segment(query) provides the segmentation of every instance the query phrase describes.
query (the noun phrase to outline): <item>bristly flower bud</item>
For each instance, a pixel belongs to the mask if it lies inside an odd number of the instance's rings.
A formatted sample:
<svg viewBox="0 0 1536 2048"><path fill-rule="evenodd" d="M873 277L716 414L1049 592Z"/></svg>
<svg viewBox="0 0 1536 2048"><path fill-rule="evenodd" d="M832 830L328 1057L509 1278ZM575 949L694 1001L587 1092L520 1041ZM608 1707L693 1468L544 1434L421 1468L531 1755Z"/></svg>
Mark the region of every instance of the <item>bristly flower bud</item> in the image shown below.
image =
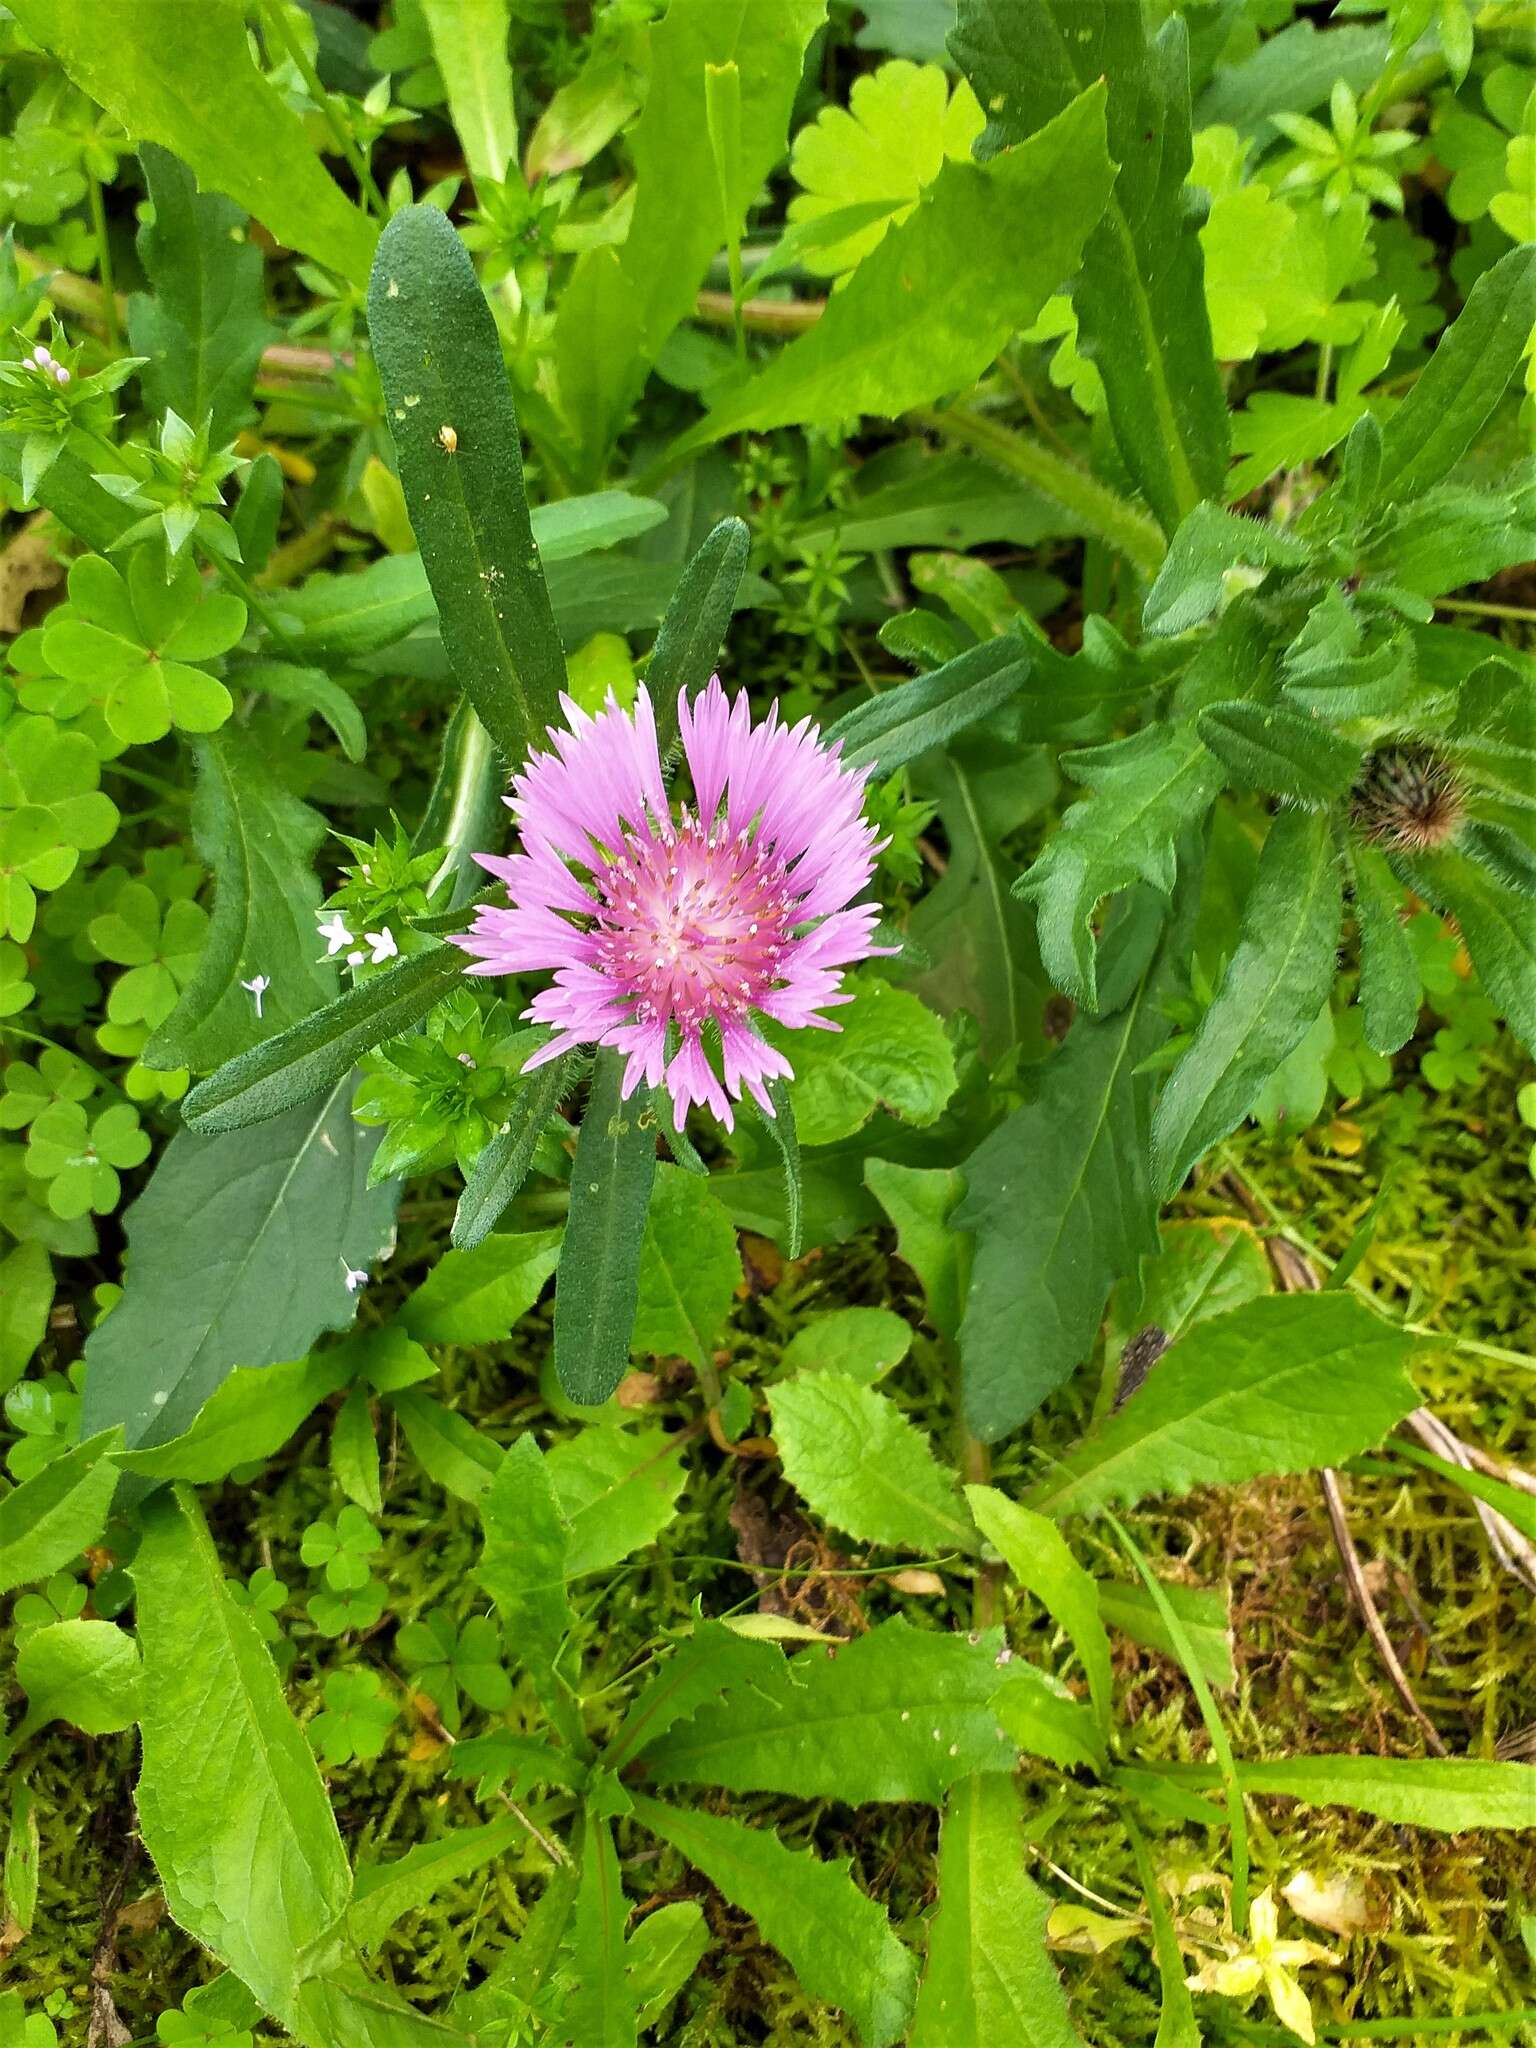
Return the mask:
<svg viewBox="0 0 1536 2048"><path fill-rule="evenodd" d="M1382 748L1369 757L1351 795L1354 820L1363 836L1392 852L1419 853L1441 849L1455 836L1465 816L1462 793L1452 766L1433 749L1419 744Z"/></svg>

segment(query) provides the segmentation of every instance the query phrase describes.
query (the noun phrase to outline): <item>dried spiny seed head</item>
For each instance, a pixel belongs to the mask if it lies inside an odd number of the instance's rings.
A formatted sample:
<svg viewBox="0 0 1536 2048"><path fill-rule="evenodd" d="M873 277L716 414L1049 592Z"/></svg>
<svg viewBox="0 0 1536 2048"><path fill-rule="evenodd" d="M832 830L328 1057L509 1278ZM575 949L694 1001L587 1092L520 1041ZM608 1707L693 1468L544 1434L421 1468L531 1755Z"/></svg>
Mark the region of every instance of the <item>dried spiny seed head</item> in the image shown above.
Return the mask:
<svg viewBox="0 0 1536 2048"><path fill-rule="evenodd" d="M1395 851L1410 853L1433 851L1446 845L1463 821L1464 809L1461 791L1451 765L1428 747L1405 746L1380 749L1369 758L1351 796L1356 824L1365 837Z"/></svg>

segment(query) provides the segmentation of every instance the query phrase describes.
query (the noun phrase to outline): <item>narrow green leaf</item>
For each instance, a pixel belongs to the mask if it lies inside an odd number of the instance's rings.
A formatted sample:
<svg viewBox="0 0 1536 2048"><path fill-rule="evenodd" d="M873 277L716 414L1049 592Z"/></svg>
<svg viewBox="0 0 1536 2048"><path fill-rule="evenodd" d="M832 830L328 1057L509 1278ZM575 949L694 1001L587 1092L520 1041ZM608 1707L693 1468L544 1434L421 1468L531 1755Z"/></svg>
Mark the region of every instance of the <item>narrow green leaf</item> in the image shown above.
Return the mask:
<svg viewBox="0 0 1536 2048"><path fill-rule="evenodd" d="M138 257L154 296L135 294L128 304L128 337L134 352L148 359L138 375L148 409L159 416L170 408L197 429L207 423L212 447L223 447L256 415L251 389L263 348L278 335L266 317L262 251L248 235L244 212L213 192L199 192L192 171L167 151L147 142L139 152L155 217L138 232Z"/></svg>
<svg viewBox="0 0 1536 2048"><path fill-rule="evenodd" d="M801 1256L804 1234L804 1205L799 1144L793 1104L788 1082L781 1074L766 1081L766 1090L774 1113L770 1116L760 1114L759 1122L781 1157L783 1166L785 1219L782 1248L786 1257L793 1262Z"/></svg>
<svg viewBox="0 0 1536 2048"><path fill-rule="evenodd" d="M1470 446L1505 395L1528 348L1531 329L1536 317L1536 245L1513 248L1477 279L1458 318L1439 341L1430 360L1384 428L1378 495L1391 501L1411 501L1445 477Z"/></svg>
<svg viewBox="0 0 1536 2048"><path fill-rule="evenodd" d="M1407 1367L1414 1341L1349 1295L1321 1293L1263 1297L1195 1325L1164 1354L1137 1394L1062 1459L1029 1496L1029 1504L1058 1519L1156 1495L1179 1494L1201 1484L1235 1484L1252 1477L1337 1464L1375 1443L1418 1401Z"/></svg>
<svg viewBox="0 0 1536 2048"><path fill-rule="evenodd" d="M752 1689L760 1677L776 1675L781 1659L776 1651L764 1644L748 1640L719 1622L701 1622L658 1666L633 1700L618 1731L605 1750L605 1765L615 1773L660 1741L669 1730L738 1685Z"/></svg>
<svg viewBox="0 0 1536 2048"><path fill-rule="evenodd" d="M1320 720L1279 703L1262 705L1251 701L1235 701L1210 706L1198 715L1197 727L1204 743L1223 760L1240 786L1318 808L1346 795L1359 773L1363 751Z"/></svg>
<svg viewBox="0 0 1536 2048"><path fill-rule="evenodd" d="M0 1595L45 1578L70 1563L99 1536L106 1523L117 1482L111 1454L121 1443L120 1431L111 1428L71 1448L0 1499Z"/></svg>
<svg viewBox="0 0 1536 2048"><path fill-rule="evenodd" d="M847 1862L823 1863L812 1851L787 1849L769 1829L636 1796L635 1820L678 1850L732 1902L753 1917L764 1940L782 1953L808 1995L846 2013L862 2041L881 2048L902 2038L916 1992L916 1965L893 1931L884 1910L855 1887Z"/></svg>
<svg viewBox="0 0 1536 2048"><path fill-rule="evenodd" d="M1236 1769L1245 1794L1292 1798L1314 1806L1337 1805L1372 1814L1397 1826L1420 1827L1447 1834L1462 1834L1484 1829L1530 1830L1533 1815L1531 1770L1527 1764L1460 1758L1388 1758L1352 1755L1314 1755L1270 1762L1239 1762ZM1214 1766L1203 1764L1158 1765L1156 1775L1180 1786L1207 1786L1217 1782Z"/></svg>
<svg viewBox="0 0 1536 2048"><path fill-rule="evenodd" d="M40 1837L34 1798L27 1786L19 1780L13 1785L9 1829L3 1867L3 1890L6 1913L24 1933L31 1931L36 1914L40 1853Z"/></svg>
<svg viewBox="0 0 1536 2048"><path fill-rule="evenodd" d="M330 1469L333 1477L345 1496L371 1516L378 1517L383 1509L380 1455L368 1386L358 1383L350 1388L332 1423L330 1443Z"/></svg>
<svg viewBox="0 0 1536 2048"><path fill-rule="evenodd" d="M555 1363L560 1383L569 1399L593 1406L609 1398L627 1369L638 1303L645 1222L656 1174L655 1125L636 1103L621 1100L624 1059L613 1051L601 1051L595 1061L590 1094L578 1137L572 1172L570 1209L556 1278Z"/></svg>
<svg viewBox="0 0 1536 2048"><path fill-rule="evenodd" d="M1177 1617L1192 1663L1214 1690L1230 1690L1237 1684L1229 1600L1226 1588L1189 1586L1173 1580L1162 1581L1162 1596ZM1145 1587L1116 1580L1098 1581L1099 1609L1106 1625L1144 1647L1171 1658L1178 1655L1161 1613Z"/></svg>
<svg viewBox="0 0 1536 2048"><path fill-rule="evenodd" d="M749 560L750 536L744 521L732 516L715 525L686 566L668 602L645 673L655 712L659 747L664 757L677 739L677 703L680 692L691 697L709 681L726 637Z"/></svg>
<svg viewBox="0 0 1536 2048"><path fill-rule="evenodd" d="M132 1567L144 1668L142 1710L143 1765L137 1797L141 1829L177 1922L245 1981L271 2013L287 2024L295 2017L300 1983L318 1946L334 1935L352 1890L347 1861L310 1745L286 1706L275 1667L250 1618L231 1598L202 1516L189 1495L162 1495L144 1509L144 1535Z"/></svg>
<svg viewBox="0 0 1536 2048"><path fill-rule="evenodd" d="M407 1031L457 985L464 971L464 956L455 946L439 945L409 956L281 1032L232 1059L191 1090L182 1109L185 1121L195 1133L229 1133L280 1115L343 1083L362 1053Z"/></svg>
<svg viewBox="0 0 1536 2048"><path fill-rule="evenodd" d="M495 1133L473 1166L458 1202L452 1226L452 1242L455 1249L472 1250L485 1240L522 1186L530 1170L538 1143L565 1094L571 1089L579 1065L575 1056L567 1055L546 1064L527 1077L512 1106L505 1128Z"/></svg>
<svg viewBox="0 0 1536 2048"><path fill-rule="evenodd" d="M1120 172L1087 244L1074 294L1086 352L1101 372L1120 455L1167 533L1202 499L1221 496L1227 457L1227 404L1215 361L1206 306L1197 218L1187 206L1184 183L1192 162L1188 33L1182 18L1173 16L1149 42L1139 9L1110 0L962 0L951 48L990 119L977 150L984 157L1023 145L1097 79L1107 80L1107 147Z"/></svg>
<svg viewBox="0 0 1536 2048"><path fill-rule="evenodd" d="M40 1242L26 1241L12 1247L0 1261L0 1392L6 1392L22 1375L46 1333L54 1292L52 1264L47 1249Z"/></svg>
<svg viewBox="0 0 1536 2048"><path fill-rule="evenodd" d="M549 726L561 723L558 697L565 684L564 655L533 537L525 494L517 419L495 323L467 252L441 210L420 204L395 214L381 237L369 292L369 323L408 505L437 607L445 650L482 723L509 764L516 766Z"/></svg>
<svg viewBox="0 0 1536 2048"><path fill-rule="evenodd" d="M555 1663L576 1618L564 1585L570 1525L560 1505L552 1475L531 1434L524 1434L503 1454L478 1505L485 1539L476 1578L497 1606L511 1651L526 1664L547 1706L560 1695Z"/></svg>
<svg viewBox="0 0 1536 2048"><path fill-rule="evenodd" d="M1358 841L1350 843L1349 862L1361 954L1360 997L1367 1043L1378 1053L1394 1054L1416 1030L1423 994L1417 960L1400 914L1406 899L1382 852Z"/></svg>
<svg viewBox="0 0 1536 2048"><path fill-rule="evenodd" d="M1159 1971L1161 1998L1158 2031L1152 2048L1201 2048L1201 2037L1186 1979L1186 1966L1170 1910L1145 1840L1128 1813L1124 1822L1135 1856L1148 1914L1152 1923L1154 1952Z"/></svg>
<svg viewBox="0 0 1536 2048"><path fill-rule="evenodd" d="M1536 921L1530 901L1475 862L1449 849L1400 861L1404 874L1416 891L1456 919L1481 982L1526 1050L1536 1053Z"/></svg>
<svg viewBox="0 0 1536 2048"><path fill-rule="evenodd" d="M1039 1601L1070 1638L1087 1677L1090 1696L1103 1734L1110 1734L1113 1707L1110 1645L1101 1616L1098 1584L1073 1555L1055 1524L989 1486L967 1485L965 1495L981 1533L1003 1559L1019 1584Z"/></svg>
<svg viewBox="0 0 1536 2048"><path fill-rule="evenodd" d="M910 2038L911 2048L1000 2048L1005 2041L1029 2048L1081 2048L1081 2038L1071 2023L1062 1986L1044 1945L1051 1902L1026 1873L1018 1793L1005 1777L964 1778L951 1789L941 1828L939 1854L939 1906L930 1928L928 1960Z"/></svg>
<svg viewBox="0 0 1536 2048"><path fill-rule="evenodd" d="M1002 1122L963 1165L967 1191L952 1214L955 1228L973 1233L974 1250L960 1338L965 1405L970 1428L990 1442L1019 1424L1086 1358L1094 1342L1111 1285L1157 1247L1157 1204L1149 1172L1151 1082L1138 1069L1167 1036L1163 968L1147 958L1159 935L1160 907L1147 891L1107 940L1103 982L1108 1015L1076 1021L1062 1049L1039 1070L1029 1101Z"/></svg>
<svg viewBox="0 0 1536 2048"><path fill-rule="evenodd" d="M1267 1079L1301 1041L1315 1021L1332 988L1342 909L1341 880L1330 823L1324 814L1290 808L1274 818L1244 910L1238 943L1212 1002L1163 1091L1153 1116L1153 1184L1166 1200L1205 1152L1232 1131L1251 1107Z"/></svg>
<svg viewBox="0 0 1536 2048"><path fill-rule="evenodd" d="M625 1942L625 1968L632 1984L641 2030L663 2021L671 2004L691 1978L711 1944L712 1934L698 1901L678 1899L646 1915Z"/></svg>
<svg viewBox="0 0 1536 2048"><path fill-rule="evenodd" d="M476 1505L487 1489L502 1460L497 1445L464 1417L413 1386L390 1392L387 1405L398 1418L410 1449L428 1477L457 1498Z"/></svg>
<svg viewBox="0 0 1536 2048"><path fill-rule="evenodd" d="M843 763L852 770L869 765L879 779L937 747L946 746L954 736L998 710L1019 692L1034 665L1030 646L1015 635L1004 635L971 649L922 676L885 691L851 711L827 729L823 737L829 743L841 742Z"/></svg>
<svg viewBox="0 0 1536 2048"><path fill-rule="evenodd" d="M449 110L470 174L478 185L517 179L518 136L508 52L510 13L508 0L421 0L434 56L447 89Z"/></svg>
<svg viewBox="0 0 1536 2048"><path fill-rule="evenodd" d="M315 931L322 895L311 861L328 828L320 814L291 795L272 774L254 735L233 729L196 742L197 776L191 825L198 852L215 873L215 899L211 926L194 972L172 1014L153 1032L142 1057L152 1067L208 1072L299 1022L336 997L337 973L321 952ZM265 978L259 1016L249 985L257 976Z"/></svg>
<svg viewBox="0 0 1536 2048"><path fill-rule="evenodd" d="M1310 547L1269 523L1231 513L1212 503L1199 503L1182 521L1143 606L1143 624L1149 634L1172 637L1208 620L1222 600L1228 571L1301 567L1311 558Z"/></svg>
<svg viewBox="0 0 1536 2048"><path fill-rule="evenodd" d="M161 1156L148 1186L125 1216L131 1257L125 1295L87 1341L84 1427L90 1433L121 1422L130 1448L181 1435L236 1365L256 1367L305 1356L321 1331L348 1327L358 1304L347 1275L367 1269L393 1237L396 1188L366 1185L374 1139L352 1120L350 1082L343 1082L318 1103L299 1107L255 1131L213 1136L179 1132Z"/></svg>
<svg viewBox="0 0 1536 2048"><path fill-rule="evenodd" d="M741 1257L730 1218L704 1182L675 1165L659 1165L645 1218L631 1350L686 1358L701 1372L711 1363L714 1343L742 1279Z"/></svg>
<svg viewBox="0 0 1536 2048"><path fill-rule="evenodd" d="M96 0L19 0L13 11L29 35L55 54L72 80L111 114L135 141L157 142L183 159L203 189L226 193L269 229L276 242L308 254L357 285L366 281L377 230L327 174L299 115L252 61L243 7L235 0L212 0L188 9L180 0L138 0L105 38Z"/></svg>
<svg viewBox="0 0 1536 2048"><path fill-rule="evenodd" d="M802 1373L775 1386L770 1395L775 1439L786 1476L814 1513L860 1541L923 1553L975 1546L950 1473L937 1462L926 1436L885 1395L842 1373L822 1370Z"/></svg>
<svg viewBox="0 0 1536 2048"><path fill-rule="evenodd" d="M634 1994L624 1966L624 1936L628 1911L610 1822L589 1812L584 1816L580 1875L570 1933L571 1986L561 2021L583 2048L634 2048L637 2038L637 2018Z"/></svg>

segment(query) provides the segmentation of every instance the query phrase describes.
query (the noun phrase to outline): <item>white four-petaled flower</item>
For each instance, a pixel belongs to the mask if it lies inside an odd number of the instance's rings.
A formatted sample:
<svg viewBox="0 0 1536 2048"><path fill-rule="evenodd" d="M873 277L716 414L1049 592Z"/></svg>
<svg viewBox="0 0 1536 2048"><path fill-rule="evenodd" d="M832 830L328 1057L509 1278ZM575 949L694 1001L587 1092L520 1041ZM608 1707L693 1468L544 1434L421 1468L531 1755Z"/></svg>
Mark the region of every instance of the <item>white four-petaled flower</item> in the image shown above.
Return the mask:
<svg viewBox="0 0 1536 2048"><path fill-rule="evenodd" d="M318 935L326 941L328 958L353 944L353 937L339 913L333 913L330 919L319 924Z"/></svg>
<svg viewBox="0 0 1536 2048"><path fill-rule="evenodd" d="M386 926L376 932L365 932L364 941L371 949L370 959L372 964L377 965L398 956L398 947L391 930Z"/></svg>

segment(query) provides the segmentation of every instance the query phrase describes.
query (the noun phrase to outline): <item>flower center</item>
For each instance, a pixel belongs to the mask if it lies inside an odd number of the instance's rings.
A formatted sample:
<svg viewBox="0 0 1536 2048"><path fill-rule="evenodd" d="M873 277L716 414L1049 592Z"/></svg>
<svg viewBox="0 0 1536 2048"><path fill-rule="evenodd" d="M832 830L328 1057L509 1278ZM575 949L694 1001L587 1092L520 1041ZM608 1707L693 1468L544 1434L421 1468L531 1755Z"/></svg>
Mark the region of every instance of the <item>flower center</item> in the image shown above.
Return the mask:
<svg viewBox="0 0 1536 2048"><path fill-rule="evenodd" d="M784 863L763 852L743 832L732 838L685 816L680 826L626 832L623 854L595 876L600 898L595 912L600 967L634 995L637 1019L646 1023L656 1018L686 1026L740 1017L780 980L779 960L793 929L798 898Z"/></svg>

